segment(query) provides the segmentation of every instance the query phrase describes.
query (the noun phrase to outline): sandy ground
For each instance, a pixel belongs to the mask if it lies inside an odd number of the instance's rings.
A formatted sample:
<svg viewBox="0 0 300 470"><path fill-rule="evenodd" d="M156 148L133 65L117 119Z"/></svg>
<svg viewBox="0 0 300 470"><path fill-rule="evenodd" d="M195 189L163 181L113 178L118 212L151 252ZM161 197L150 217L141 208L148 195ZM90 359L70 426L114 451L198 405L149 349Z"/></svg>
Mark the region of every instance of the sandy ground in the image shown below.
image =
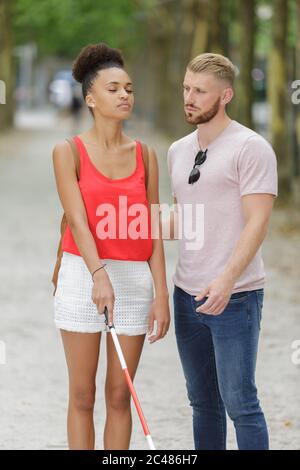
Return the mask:
<svg viewBox="0 0 300 470"><path fill-rule="evenodd" d="M1 410L0 449L66 449L67 374L60 336L53 323L53 289L50 282L58 238L59 223L62 212L55 186L52 165L51 151L56 142L72 134L73 130L67 120L55 121L51 115L33 115L30 123L35 129L18 129L0 137L1 154L0 163L0 205L1 225L0 240L1 252L0 275L1 318L0 331L0 347L2 351L0 370L1 383L0 390ZM300 216L291 210L277 209L273 214L268 236L264 246L264 255L267 272L267 278L257 376L261 402L269 425L271 449L300 449L300 366L292 363L292 342L300 339L300 319L299 315L300 293L299 285L300 271ZM136 379L135 385L151 430L157 449L193 449L191 410L187 400L184 380L177 352L172 321L170 332L165 339L151 346L146 342ZM143 139L158 151L160 166L160 188L161 202L171 202L166 163L166 151L170 141L162 136L154 133L145 125L138 123L127 128L130 134ZM104 335L102 342L97 382L98 390L95 417L97 449L102 449L102 432L105 419L103 388L106 367ZM177 251L177 242L165 242L171 306L173 289L171 277L175 267ZM134 406L133 408L134 422L131 449L147 449ZM229 422L228 449L236 448L233 426ZM3 348L7 359L4 365Z"/></svg>

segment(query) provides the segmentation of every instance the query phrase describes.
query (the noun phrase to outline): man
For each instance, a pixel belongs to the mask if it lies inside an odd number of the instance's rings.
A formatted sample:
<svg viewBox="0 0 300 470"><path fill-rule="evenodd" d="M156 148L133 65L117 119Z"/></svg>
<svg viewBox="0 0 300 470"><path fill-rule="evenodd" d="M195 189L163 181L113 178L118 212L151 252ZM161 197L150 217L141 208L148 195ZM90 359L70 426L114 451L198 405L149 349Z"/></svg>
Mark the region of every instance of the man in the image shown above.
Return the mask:
<svg viewBox="0 0 300 470"><path fill-rule="evenodd" d="M193 410L193 426L195 449L226 449L226 411L234 423L239 449L268 449L268 432L265 418L259 403L255 381L255 369L264 292L264 281L265 275L261 252L261 245L265 237L274 199L277 195L277 166L274 151L267 141L252 130L229 118L226 112L226 105L233 99L234 65L223 55L207 53L198 56L188 64L183 85L184 107L187 123L198 126L196 130L171 145L168 154L168 165L174 202L181 208L202 206L203 222L203 243L191 244L189 233L183 229L179 242L179 257L173 279L175 285L173 296L176 339L187 387L188 397ZM178 211L175 216L183 213L183 226L192 221L199 223L199 217L186 216L184 211Z"/></svg>

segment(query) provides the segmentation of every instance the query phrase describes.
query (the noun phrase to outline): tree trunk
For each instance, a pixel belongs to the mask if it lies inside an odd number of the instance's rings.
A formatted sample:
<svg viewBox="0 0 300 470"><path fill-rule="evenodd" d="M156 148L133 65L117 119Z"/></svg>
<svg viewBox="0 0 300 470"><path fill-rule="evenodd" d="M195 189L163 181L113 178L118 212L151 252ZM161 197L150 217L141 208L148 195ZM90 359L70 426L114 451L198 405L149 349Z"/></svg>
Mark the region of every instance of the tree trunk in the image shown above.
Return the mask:
<svg viewBox="0 0 300 470"><path fill-rule="evenodd" d="M240 40L239 42L240 46L240 73L237 80L238 119L241 123L250 128L253 128L252 110L254 95L252 73L254 58L255 17L255 0L248 0L239 3Z"/></svg>
<svg viewBox="0 0 300 470"><path fill-rule="evenodd" d="M0 0L0 129L3 129L12 126L13 122L14 106L13 100L14 80L14 71L12 55L12 42L11 19L12 1Z"/></svg>
<svg viewBox="0 0 300 470"><path fill-rule="evenodd" d="M282 199L287 199L290 194L291 187L290 168L290 159L287 151L286 140L287 131L286 127L287 95L287 77L286 66L287 40L287 0L273 0L273 7L272 30L272 44L269 57L268 70L268 99L271 110L271 136L274 149L277 156L279 177L279 192Z"/></svg>
<svg viewBox="0 0 300 470"><path fill-rule="evenodd" d="M209 22L209 31L208 50L213 53L224 54L224 48L222 42L222 33L224 24L222 24L222 14L221 16L223 0L211 0L209 3L209 16L208 14Z"/></svg>
<svg viewBox="0 0 300 470"><path fill-rule="evenodd" d="M169 45L172 32L172 22L170 17L167 13L165 5L157 5L154 7L145 8L141 0L139 15L137 19L140 23L141 35L143 39L135 50L131 60L132 76L134 80L135 98L135 111L137 115L164 131L164 123L168 116L168 110L164 103L165 95L167 88L167 66L169 58L170 45Z"/></svg>
<svg viewBox="0 0 300 470"><path fill-rule="evenodd" d="M177 137L192 131L192 127L186 123L184 116L182 86L187 64L193 57L209 50L209 43L213 49L213 52L222 53L222 35L224 31L222 17L221 0L187 0L183 2L177 1L157 3L155 7L146 9L144 24L144 44L140 46L140 51L137 55L134 68L137 76L141 75L137 69L142 67L142 78L135 86L136 92L136 110L139 102L143 104L140 108L144 116L151 117L156 127L167 132L170 136ZM146 111L142 111L142 106Z"/></svg>
<svg viewBox="0 0 300 470"><path fill-rule="evenodd" d="M147 115L151 117L154 125L161 130L163 130L173 137L179 137L191 128L185 122L183 106L182 84L187 63L190 59L192 42L195 22L193 10L195 0L185 0L185 2L169 2L158 4L147 11L144 32L145 36L144 57L139 57L139 63L143 63L143 82L138 85L139 93L137 97L137 104L140 100L147 109Z"/></svg>
<svg viewBox="0 0 300 470"><path fill-rule="evenodd" d="M299 209L300 207L300 104L296 105L295 104L292 106L296 106L296 121L295 125L296 129L296 145L295 151L296 153L294 162L294 168L292 184L292 197L294 202ZM296 72L295 76L299 81L300 77L300 0L297 0L297 35L295 53L295 66Z"/></svg>
<svg viewBox="0 0 300 470"><path fill-rule="evenodd" d="M153 87L153 107L154 125L158 128L167 131L170 117L170 99L171 101L169 69L170 56L173 52L172 43L174 32L174 19L168 10L166 5L156 6L149 19L148 31L149 45L149 55L151 62L147 64L147 69L153 65L155 71L153 77L155 84Z"/></svg>
<svg viewBox="0 0 300 470"><path fill-rule="evenodd" d="M209 36L209 0L200 0L194 2L194 9L195 21L196 21L195 25L192 45L191 50L191 59L198 55L204 52L208 52Z"/></svg>
<svg viewBox="0 0 300 470"><path fill-rule="evenodd" d="M169 84L168 92L165 94L166 100L164 104L168 109L169 116L165 124L167 132L171 135L178 136L193 130L186 122L184 117L183 89L182 85L187 65L190 60L195 25L194 10L194 4L195 0L186 0L182 2L170 4L169 9L173 22L173 30L172 39L169 45L170 49L167 67L168 86Z"/></svg>

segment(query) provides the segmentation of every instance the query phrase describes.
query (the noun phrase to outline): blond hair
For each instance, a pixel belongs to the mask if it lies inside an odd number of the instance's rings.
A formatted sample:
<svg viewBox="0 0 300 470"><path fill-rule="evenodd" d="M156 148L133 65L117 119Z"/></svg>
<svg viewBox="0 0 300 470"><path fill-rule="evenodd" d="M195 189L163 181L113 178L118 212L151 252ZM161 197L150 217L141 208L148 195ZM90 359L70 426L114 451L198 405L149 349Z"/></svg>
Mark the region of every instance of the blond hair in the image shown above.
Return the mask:
<svg viewBox="0 0 300 470"><path fill-rule="evenodd" d="M225 81L232 87L234 82L235 74L235 68L232 62L226 57L220 54L210 53L202 53L191 60L188 64L187 68L191 71L196 73L203 72L209 73L213 74L216 78L220 80Z"/></svg>

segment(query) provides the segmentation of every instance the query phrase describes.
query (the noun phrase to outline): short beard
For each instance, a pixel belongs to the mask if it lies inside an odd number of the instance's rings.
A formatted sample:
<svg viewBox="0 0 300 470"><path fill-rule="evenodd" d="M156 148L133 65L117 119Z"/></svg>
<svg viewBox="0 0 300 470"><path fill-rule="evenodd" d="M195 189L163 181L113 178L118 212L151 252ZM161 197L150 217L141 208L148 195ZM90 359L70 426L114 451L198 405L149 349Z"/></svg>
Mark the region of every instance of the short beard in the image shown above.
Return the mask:
<svg viewBox="0 0 300 470"><path fill-rule="evenodd" d="M218 112L220 105L220 101L221 99L220 96L210 109L206 112L192 118L192 114L188 112L185 116L188 123L194 125L203 124L208 122L215 117Z"/></svg>

